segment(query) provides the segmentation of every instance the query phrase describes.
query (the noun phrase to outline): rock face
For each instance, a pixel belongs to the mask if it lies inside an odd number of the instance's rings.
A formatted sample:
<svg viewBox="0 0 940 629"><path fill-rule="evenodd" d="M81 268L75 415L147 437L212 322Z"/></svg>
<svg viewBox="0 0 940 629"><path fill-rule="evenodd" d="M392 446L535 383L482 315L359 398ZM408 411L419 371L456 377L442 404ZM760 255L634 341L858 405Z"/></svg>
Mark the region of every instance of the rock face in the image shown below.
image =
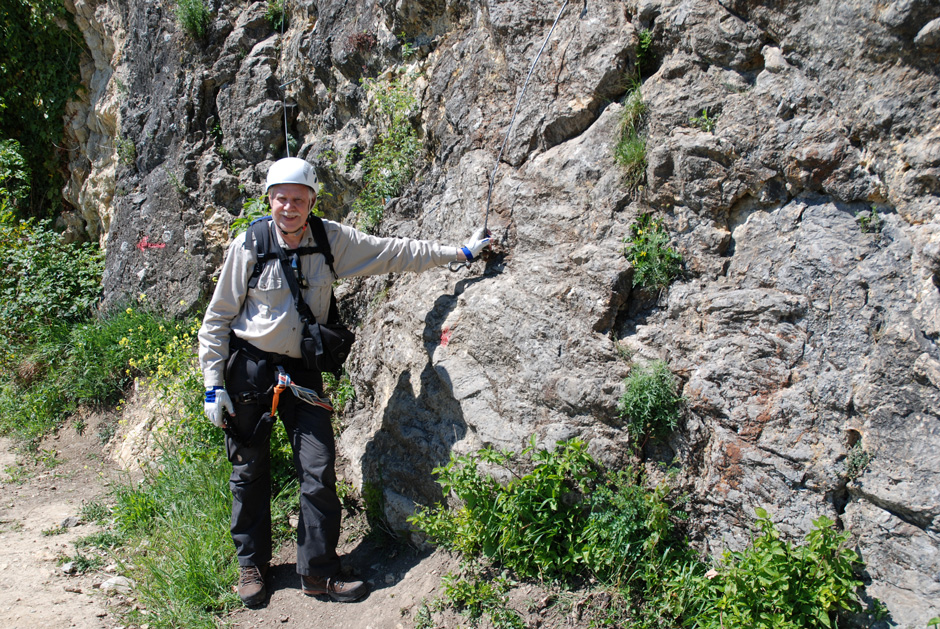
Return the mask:
<svg viewBox="0 0 940 629"><path fill-rule="evenodd" d="M639 450L652 478L671 460L689 493L697 543L710 552L744 545L755 506L767 507L785 534L802 535L818 515L828 515L852 532L871 579L867 593L884 601L898 627L921 627L940 612L940 95L937 2L678 0L601 1L567 5L534 71L498 168L495 161L526 75L562 4L530 0L290 1L286 30L276 32L265 18L265 3L218 2L206 40L194 43L177 26L168 5L75 0L75 11L93 53L85 72L90 97L73 125L85 148L73 166L69 197L109 249L104 299L111 305L144 293L176 312L197 311L211 288L230 225L248 198L258 196L268 163L290 151L313 162L325 187L320 206L331 217L344 218L363 185L362 160L385 130L363 78L408 85L417 100L409 114L426 150L415 179L398 198L388 200L379 232L459 243L483 223L490 175L495 172L488 225L497 240L489 257L471 270L357 280L340 287L345 312L362 327L349 367L357 395L339 444L359 482L383 487L389 520L399 527L414 504L441 498L430 471L451 454L490 445L520 449L532 433L544 444L581 434L598 457L616 466L637 457L615 409L624 378L637 363L661 357L680 378L687 401L683 426L666 441ZM685 260L684 275L660 296L632 289L633 270L622 251L632 221L647 211L663 218ZM643 31L652 34L649 59L641 67L647 147L645 186L631 191L612 157Z"/></svg>

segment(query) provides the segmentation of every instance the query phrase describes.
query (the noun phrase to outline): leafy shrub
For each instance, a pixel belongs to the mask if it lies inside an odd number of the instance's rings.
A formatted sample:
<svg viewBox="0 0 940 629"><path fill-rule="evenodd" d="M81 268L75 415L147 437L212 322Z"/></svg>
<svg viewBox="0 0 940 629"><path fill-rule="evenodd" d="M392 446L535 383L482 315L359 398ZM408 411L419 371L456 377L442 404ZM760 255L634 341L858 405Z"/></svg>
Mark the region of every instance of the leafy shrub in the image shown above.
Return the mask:
<svg viewBox="0 0 940 629"><path fill-rule="evenodd" d="M634 269L633 285L648 289L662 289L668 286L679 274L681 270L682 256L669 246L669 237L661 219L655 219L648 213L640 216L631 226L631 238L625 241L624 254L629 260Z"/></svg>
<svg viewBox="0 0 940 629"><path fill-rule="evenodd" d="M0 152L0 206L15 210L20 217L47 215L61 204L60 193L63 183L61 164L65 153L55 147L60 146L64 128L62 121L67 103L75 97L81 85L79 67L84 41L64 3L60 0L3 0L0 4L0 23L3 35L0 40L0 137L4 140Z"/></svg>
<svg viewBox="0 0 940 629"><path fill-rule="evenodd" d="M15 140L10 139L0 141L0 212L6 214L8 210L15 208L20 201L27 198L29 194L29 183L31 176L29 167L23 155L23 147Z"/></svg>
<svg viewBox="0 0 940 629"><path fill-rule="evenodd" d="M414 174L417 159L422 149L422 145L409 119L410 112L417 102L409 82L403 77L387 81L363 79L363 84L376 106L377 114L384 129L364 159L363 172L363 189L352 208L358 215L358 226L366 232L372 232L379 224L383 217L386 200L398 195Z"/></svg>
<svg viewBox="0 0 940 629"><path fill-rule="evenodd" d="M210 10L205 0L177 0L175 12L177 20L181 28L191 37L198 40L205 36L209 23L211 15Z"/></svg>
<svg viewBox="0 0 940 629"><path fill-rule="evenodd" d="M269 23L274 30L284 30L287 20L285 0L268 0L266 7L266 17Z"/></svg>
<svg viewBox="0 0 940 629"><path fill-rule="evenodd" d="M591 576L615 588L616 603L594 615L591 626L629 626L635 629L658 629L664 627L785 629L831 627L831 616L842 609L858 610L855 591L861 584L853 572L860 567L858 555L844 547L849 534L837 532L828 518L819 517L801 547L781 540L763 508L757 511L759 533L746 551L725 553L724 559L713 571L677 536L676 514L666 502L668 487L663 485L651 491L638 484L630 470L604 476L580 440L559 443L553 452L525 449L533 469L523 474L525 463L510 452L497 452L488 448L473 455L453 456L447 466L434 470L443 489L460 500L456 508L420 508L409 521L440 544L470 559L486 556L519 575L571 581L575 577ZM495 627L500 617L511 624L514 611L505 607L506 583L486 570L465 568L462 576L448 576L444 582L444 600L473 619L488 613ZM482 465L505 467L513 479L503 484L479 470ZM494 616L496 609L503 609L506 615Z"/></svg>
<svg viewBox="0 0 940 629"><path fill-rule="evenodd" d="M554 451L536 450L534 442L521 453L530 459L532 470L524 474L516 470L523 465L512 453L485 449L475 454L455 457L445 466L434 470L444 491L457 497L463 503L453 511L440 506L420 510L409 520L441 545L471 557L483 554L521 576L545 579L567 579L588 572L607 582L621 579L650 535L648 524L652 507L663 504L664 492L650 493L634 484L629 473L615 475L605 482L582 440L559 442ZM506 467L513 473L513 479L504 485L478 470L482 464ZM662 537L668 536L668 526L657 533Z"/></svg>
<svg viewBox="0 0 940 629"><path fill-rule="evenodd" d="M581 542L583 562L593 576L602 582L619 586L626 585L635 574L634 570L648 558L657 541L669 539L672 529L670 519L660 519L662 509L667 508L664 499L669 490L665 485L650 491L634 483L632 469L614 474L610 481L593 492L590 499L590 511L581 536Z"/></svg>
<svg viewBox="0 0 940 629"><path fill-rule="evenodd" d="M845 547L850 533L836 531L832 520L824 516L813 521L814 528L807 534L804 545L797 546L782 540L765 509L756 509L758 533L746 551L725 553L724 559L714 572L698 579L697 607L687 618L683 626L705 629L718 629L724 627L747 627L757 629L812 629L832 627L832 614L840 610L860 610L854 591L864 583L855 576L855 569L861 565L858 554Z"/></svg>
<svg viewBox="0 0 940 629"><path fill-rule="evenodd" d="M9 339L16 339L36 333L36 327L43 327L62 322L74 322L87 315L98 298L104 261L102 251L92 244L65 243L52 228L51 221L34 219L19 221L6 217L0 223L0 322L3 326L3 335Z"/></svg>
<svg viewBox="0 0 940 629"><path fill-rule="evenodd" d="M505 593L511 588L508 580L502 577L492 577L471 564L464 569L470 574L463 575L447 574L442 579L443 598L454 608L467 616L474 622L486 615L494 629L524 629L527 625L519 614L508 606L508 598Z"/></svg>
<svg viewBox="0 0 940 629"><path fill-rule="evenodd" d="M70 337L69 360L64 369L70 395L78 402L95 403L114 403L136 375L153 373L157 366L158 350L171 341L187 324L180 321L172 321L144 307L130 307L73 327Z"/></svg>
<svg viewBox="0 0 940 629"><path fill-rule="evenodd" d="M233 238L239 235L246 230L254 220L267 216L270 212L268 205L267 197L263 195L256 198L247 198L243 205L242 214L232 224L230 228L231 235Z"/></svg>
<svg viewBox="0 0 940 629"><path fill-rule="evenodd" d="M682 398L676 395L677 385L676 379L663 361L655 361L647 365L633 369L624 381L625 389L618 402L618 408L621 418L626 420L629 433L633 439L638 440L646 435L657 436L664 436L675 430L679 421Z"/></svg>

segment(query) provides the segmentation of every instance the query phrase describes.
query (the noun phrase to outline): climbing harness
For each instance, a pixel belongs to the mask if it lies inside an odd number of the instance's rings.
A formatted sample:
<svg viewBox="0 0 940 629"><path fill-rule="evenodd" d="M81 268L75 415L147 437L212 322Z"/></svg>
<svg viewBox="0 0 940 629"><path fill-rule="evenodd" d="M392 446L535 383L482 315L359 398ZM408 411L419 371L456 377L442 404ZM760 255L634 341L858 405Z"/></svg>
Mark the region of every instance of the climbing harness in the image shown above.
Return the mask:
<svg viewBox="0 0 940 629"><path fill-rule="evenodd" d="M290 376L282 366L278 366L276 382L272 391L272 402L270 411L263 414L254 428L251 435L245 441L239 438L232 427L228 425L223 429L230 439L244 447L249 447L262 429L267 430L269 426L273 425L275 414L279 405L280 395L288 389L297 399L313 406L320 407L332 413L333 408L329 401L319 396L315 390L301 386L293 382ZM257 399L258 395L256 393L251 399Z"/></svg>
<svg viewBox="0 0 940 629"><path fill-rule="evenodd" d="M490 210L492 193L495 182L496 173L504 150L530 79L537 63L552 35L569 1L565 0L560 9L551 28L538 52L533 60L512 114L493 168L489 178L484 224L484 235L489 234L488 228L488 217ZM471 260L467 260L462 262L454 261L447 266L451 271L455 272L462 268L471 268ZM587 2L584 0L584 8L581 17L586 13Z"/></svg>

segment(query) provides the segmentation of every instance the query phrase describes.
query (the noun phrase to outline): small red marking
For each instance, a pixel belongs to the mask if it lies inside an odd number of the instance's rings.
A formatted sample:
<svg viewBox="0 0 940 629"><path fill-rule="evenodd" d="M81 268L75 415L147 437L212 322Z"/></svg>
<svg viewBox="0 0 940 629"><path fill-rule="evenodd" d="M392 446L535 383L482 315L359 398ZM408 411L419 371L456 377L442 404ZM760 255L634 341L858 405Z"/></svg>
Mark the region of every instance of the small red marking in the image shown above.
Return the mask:
<svg viewBox="0 0 940 629"><path fill-rule="evenodd" d="M452 329L448 327L444 327L441 334L440 345L445 348L448 345L452 335Z"/></svg>
<svg viewBox="0 0 940 629"><path fill-rule="evenodd" d="M149 242L148 237L144 236L137 245L137 247L140 251L144 251L146 249L161 249L166 247L166 243L153 243Z"/></svg>

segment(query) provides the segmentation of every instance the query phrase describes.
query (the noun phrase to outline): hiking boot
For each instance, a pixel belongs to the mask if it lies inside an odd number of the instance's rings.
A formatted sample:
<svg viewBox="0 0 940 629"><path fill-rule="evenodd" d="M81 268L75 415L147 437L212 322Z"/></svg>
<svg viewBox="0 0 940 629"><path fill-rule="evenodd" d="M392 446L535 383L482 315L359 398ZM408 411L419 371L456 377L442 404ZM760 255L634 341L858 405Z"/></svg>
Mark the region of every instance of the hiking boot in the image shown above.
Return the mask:
<svg viewBox="0 0 940 629"><path fill-rule="evenodd" d="M335 578L302 575L302 593L309 596L326 595L337 602L348 602L357 600L368 593L368 585L361 581L342 581Z"/></svg>
<svg viewBox="0 0 940 629"><path fill-rule="evenodd" d="M236 590L244 605L250 607L259 605L266 599L266 591L264 577L268 566L256 567L258 566L240 566L240 576Z"/></svg>

